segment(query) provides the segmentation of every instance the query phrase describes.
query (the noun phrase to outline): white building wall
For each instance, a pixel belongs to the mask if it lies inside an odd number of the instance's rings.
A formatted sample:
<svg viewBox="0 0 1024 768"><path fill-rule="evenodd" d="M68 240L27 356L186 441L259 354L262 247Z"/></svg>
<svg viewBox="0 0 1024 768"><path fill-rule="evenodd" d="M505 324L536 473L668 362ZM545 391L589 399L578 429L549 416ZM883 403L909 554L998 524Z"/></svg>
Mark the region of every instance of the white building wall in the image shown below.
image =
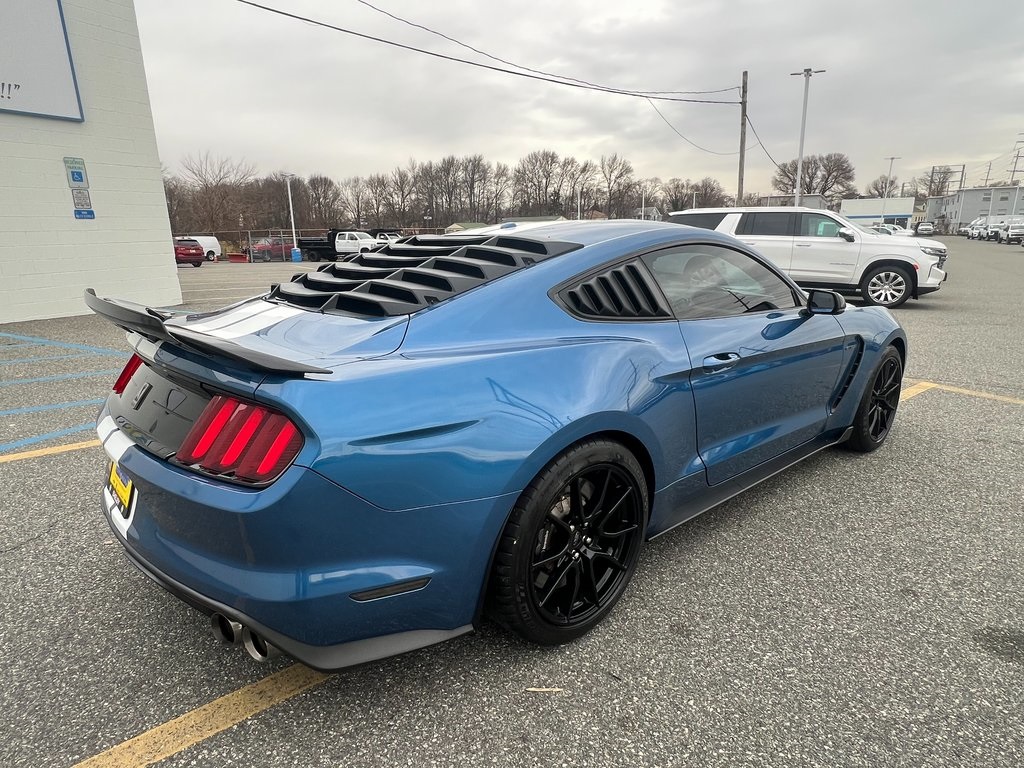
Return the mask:
<svg viewBox="0 0 1024 768"><path fill-rule="evenodd" d="M81 297L85 288L94 287L98 293L161 307L181 303L181 298L137 24L132 0L63 0L64 15L85 118L83 123L0 112L0 323L82 314L88 311ZM76 220L63 157L77 157L85 159L95 220Z"/></svg>
<svg viewBox="0 0 1024 768"><path fill-rule="evenodd" d="M841 201L840 213L844 216L859 223L870 223L876 221L900 219L905 223L910 220L914 212L915 197L901 197L899 198L875 198L845 199Z"/></svg>

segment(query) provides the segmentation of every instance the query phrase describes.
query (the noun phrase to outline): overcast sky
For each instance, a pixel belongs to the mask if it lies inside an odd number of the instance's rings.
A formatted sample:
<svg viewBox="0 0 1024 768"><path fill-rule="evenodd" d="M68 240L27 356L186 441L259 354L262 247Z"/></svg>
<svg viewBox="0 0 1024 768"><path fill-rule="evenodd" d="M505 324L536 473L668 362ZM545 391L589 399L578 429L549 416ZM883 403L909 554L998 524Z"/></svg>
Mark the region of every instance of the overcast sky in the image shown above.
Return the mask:
<svg viewBox="0 0 1024 768"><path fill-rule="evenodd" d="M749 70L749 115L767 150L779 163L797 156L804 79L788 74L809 67L828 71L811 79L805 153L846 152L852 159L859 189L888 170L887 156L897 155L892 174L902 180L927 173L932 165L966 163L969 183L982 183L990 159L993 179L1008 178L1015 144L1024 128L1024 6L1017 0L948 3L931 0L859 0L855 2L732 0L500 0L372 0L374 5L514 63L625 90L694 91L739 86L742 70ZM530 151L547 148L582 160L616 152L632 161L638 176L698 178L711 174L733 193L737 183L739 106L656 102L662 113L687 139L722 156L699 151L677 136L643 99L565 87L455 64L274 15L230 0L135 0L161 158L173 172L184 155L204 152L251 161L260 172L325 173L337 179L386 171L410 161L476 153L511 164ZM386 17L355 0L262 0L263 4L345 28L450 55L494 63L444 40ZM774 166L749 131L745 191L768 192ZM695 97L738 101L738 91Z"/></svg>

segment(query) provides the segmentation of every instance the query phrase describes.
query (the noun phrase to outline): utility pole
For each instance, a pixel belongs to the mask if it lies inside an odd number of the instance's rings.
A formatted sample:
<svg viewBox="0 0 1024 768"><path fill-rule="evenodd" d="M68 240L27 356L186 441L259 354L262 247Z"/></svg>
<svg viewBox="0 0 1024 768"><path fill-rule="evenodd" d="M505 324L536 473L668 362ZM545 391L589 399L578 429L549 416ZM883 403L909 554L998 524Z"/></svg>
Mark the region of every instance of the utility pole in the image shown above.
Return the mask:
<svg viewBox="0 0 1024 768"><path fill-rule="evenodd" d="M748 73L745 69L742 73L741 98L740 104L741 120L739 150L739 157L738 180L737 195L735 204L737 207L743 205L744 181L744 170L746 138L747 106L747 95Z"/></svg>
<svg viewBox="0 0 1024 768"><path fill-rule="evenodd" d="M1018 172L1017 167L1021 154L1021 150L1018 150L1015 155L1013 167L1011 171L1010 179L1010 183L1012 186L1015 179L1016 172Z"/></svg>
<svg viewBox="0 0 1024 768"><path fill-rule="evenodd" d="M988 187L991 169L992 164L990 160L987 165L987 169L985 179L983 186Z"/></svg>
<svg viewBox="0 0 1024 768"><path fill-rule="evenodd" d="M883 190L882 215L882 223L885 223L885 216L887 199L890 195L890 186L892 182L892 170L894 159L903 159L898 156L891 156L884 159L889 159L889 168L885 183Z"/></svg>
<svg viewBox="0 0 1024 768"><path fill-rule="evenodd" d="M813 70L810 68L806 68L801 72L797 72L791 73L791 76L804 76L804 89L802 114L797 167L795 185L795 198L794 205L799 206L801 202L802 186L802 174L803 154L809 87L809 81L813 74L822 73L827 70Z"/></svg>

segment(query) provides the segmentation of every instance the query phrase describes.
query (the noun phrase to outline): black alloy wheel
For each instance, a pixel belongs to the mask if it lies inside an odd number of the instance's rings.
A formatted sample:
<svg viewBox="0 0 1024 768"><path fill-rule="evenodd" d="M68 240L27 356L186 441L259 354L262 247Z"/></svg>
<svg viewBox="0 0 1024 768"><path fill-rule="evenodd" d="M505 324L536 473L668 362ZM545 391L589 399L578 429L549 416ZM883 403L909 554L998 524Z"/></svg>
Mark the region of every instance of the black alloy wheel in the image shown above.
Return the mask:
<svg viewBox="0 0 1024 768"><path fill-rule="evenodd" d="M549 464L526 490L514 509L499 544L492 583L492 615L501 623L532 642L552 646L572 640L587 632L607 615L623 593L634 572L645 533L648 507L648 492L643 473L634 456L620 444L603 440L591 440L577 445Z"/></svg>
<svg viewBox="0 0 1024 768"><path fill-rule="evenodd" d="M875 371L870 384L863 396L853 423L853 433L847 445L854 450L865 452L874 451L882 445L891 430L899 404L903 371L902 360L897 350L890 346L885 352Z"/></svg>

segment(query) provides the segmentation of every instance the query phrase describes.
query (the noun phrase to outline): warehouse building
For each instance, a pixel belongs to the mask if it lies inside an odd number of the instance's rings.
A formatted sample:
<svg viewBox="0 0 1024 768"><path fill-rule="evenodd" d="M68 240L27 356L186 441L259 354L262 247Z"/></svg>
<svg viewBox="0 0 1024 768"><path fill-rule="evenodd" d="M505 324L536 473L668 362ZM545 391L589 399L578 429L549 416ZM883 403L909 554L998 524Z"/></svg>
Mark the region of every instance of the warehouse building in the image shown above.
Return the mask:
<svg viewBox="0 0 1024 768"><path fill-rule="evenodd" d="M87 313L81 293L86 289L160 307L180 303L181 299L133 0L26 0L5 4L0 34L0 323Z"/></svg>
<svg viewBox="0 0 1024 768"><path fill-rule="evenodd" d="M1019 185L1011 186L984 187L963 189L947 195L930 197L927 201L926 214L927 220L936 223L940 230L953 233L959 228L982 216L1000 219L1010 216L1024 214L1024 194Z"/></svg>
<svg viewBox="0 0 1024 768"><path fill-rule="evenodd" d="M911 197L873 198L845 199L841 201L840 214L856 223L864 225L875 223L886 223L908 228L913 223L915 198Z"/></svg>

